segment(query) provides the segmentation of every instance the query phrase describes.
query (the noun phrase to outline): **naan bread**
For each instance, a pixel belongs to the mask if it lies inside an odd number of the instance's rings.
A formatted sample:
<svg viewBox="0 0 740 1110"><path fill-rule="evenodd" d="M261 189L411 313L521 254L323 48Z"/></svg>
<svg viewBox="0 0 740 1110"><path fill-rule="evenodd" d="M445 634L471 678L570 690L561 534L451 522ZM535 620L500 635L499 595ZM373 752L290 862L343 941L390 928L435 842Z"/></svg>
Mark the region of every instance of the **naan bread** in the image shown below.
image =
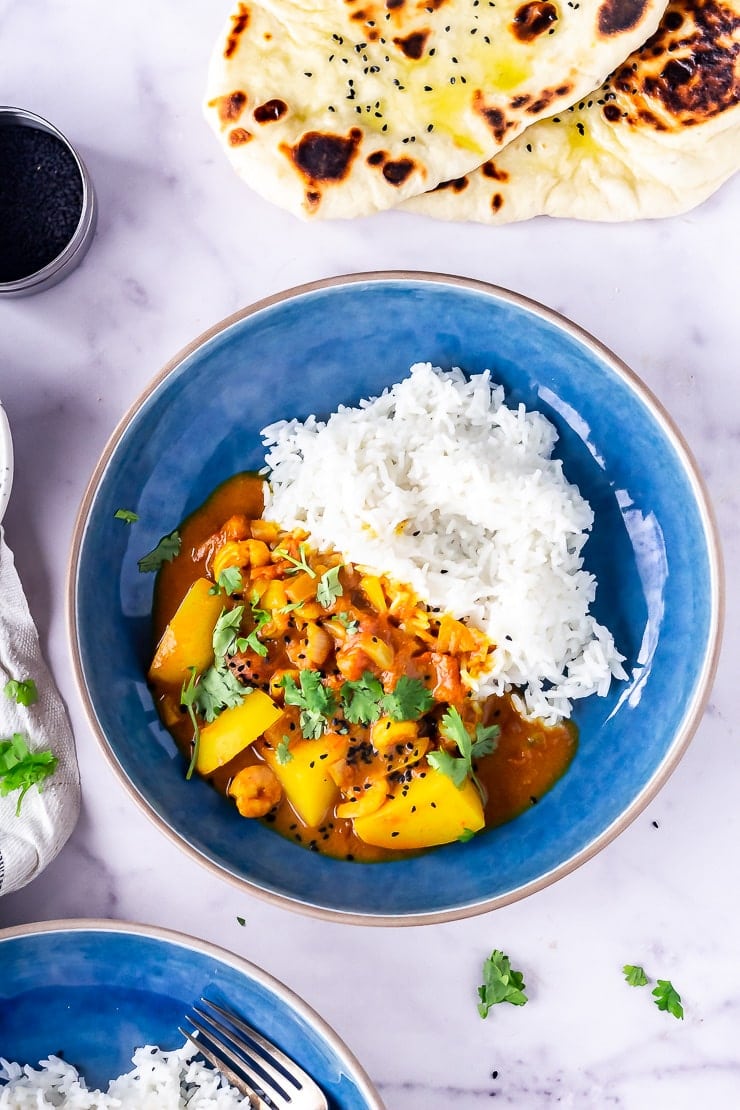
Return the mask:
<svg viewBox="0 0 740 1110"><path fill-rule="evenodd" d="M623 220L669 216L686 211L702 202L740 168L740 0L672 0L657 33L613 74L600 89L569 110L534 125L474 173L443 184L433 192L408 202L406 206L439 218L499 223L525 219L540 214L596 220Z"/></svg>
<svg viewBox="0 0 740 1110"><path fill-rule="evenodd" d="M239 174L263 196L303 217L351 217L386 208L473 169L514 138L526 125L574 103L596 85L656 28L667 0L248 0L238 4L215 50L208 80L206 114Z"/></svg>

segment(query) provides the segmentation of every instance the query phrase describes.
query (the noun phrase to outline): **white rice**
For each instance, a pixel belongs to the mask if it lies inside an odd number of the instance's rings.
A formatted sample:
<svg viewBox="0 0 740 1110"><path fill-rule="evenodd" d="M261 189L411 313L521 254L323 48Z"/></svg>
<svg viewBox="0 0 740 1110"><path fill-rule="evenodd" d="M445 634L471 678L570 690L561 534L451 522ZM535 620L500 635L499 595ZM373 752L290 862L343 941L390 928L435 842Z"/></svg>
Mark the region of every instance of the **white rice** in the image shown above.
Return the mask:
<svg viewBox="0 0 740 1110"><path fill-rule="evenodd" d="M491 382L489 371L468 378L457 368L446 372L427 363L413 366L408 377L376 399L363 400L357 408L341 408L324 423L311 416L304 422L282 421L263 429L270 486L265 514L287 528L305 528L314 546L339 550L344 558L411 585L423 601L481 628L496 645L493 668L476 684L481 697L521 687L524 712L551 722L570 714L574 699L607 692L612 677L626 677L611 633L589 614L596 590L596 579L583 568L582 550L594 520L590 506L563 474L561 462L551 456L558 436L555 427L540 413L505 406L503 388Z"/></svg>
<svg viewBox="0 0 740 1110"><path fill-rule="evenodd" d="M0 1058L0 1110L42 1110L49 1107L63 1107L67 1110L228 1110L235 1107L249 1107L249 1102L216 1071L193 1057L197 1050L188 1044L180 1049L168 1052L153 1046L146 1046L135 1050L131 1071L111 1081L107 1092L89 1089L75 1068L52 1054L36 1068L20 1065ZM9 1080L4 1087L2 1080Z"/></svg>

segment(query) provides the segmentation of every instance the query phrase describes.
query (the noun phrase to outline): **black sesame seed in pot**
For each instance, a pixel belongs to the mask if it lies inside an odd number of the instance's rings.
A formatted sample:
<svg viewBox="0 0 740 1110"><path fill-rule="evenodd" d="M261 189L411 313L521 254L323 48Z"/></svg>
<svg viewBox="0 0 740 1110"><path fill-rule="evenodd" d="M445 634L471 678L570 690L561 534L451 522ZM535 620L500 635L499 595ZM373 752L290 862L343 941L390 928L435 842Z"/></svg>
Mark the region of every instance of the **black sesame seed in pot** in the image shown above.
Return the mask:
<svg viewBox="0 0 740 1110"><path fill-rule="evenodd" d="M10 282L22 279L44 268L60 254L71 240L79 223L83 206L83 186L81 174L75 158L59 138L38 128L15 124L0 126L0 282Z"/></svg>

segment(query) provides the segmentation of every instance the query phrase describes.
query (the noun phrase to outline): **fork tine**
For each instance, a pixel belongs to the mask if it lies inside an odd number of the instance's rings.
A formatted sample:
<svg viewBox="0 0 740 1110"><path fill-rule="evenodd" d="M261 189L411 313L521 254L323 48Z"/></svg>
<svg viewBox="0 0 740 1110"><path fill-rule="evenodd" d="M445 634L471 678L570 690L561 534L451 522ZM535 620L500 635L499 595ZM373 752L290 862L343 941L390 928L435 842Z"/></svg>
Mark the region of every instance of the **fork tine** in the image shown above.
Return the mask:
<svg viewBox="0 0 740 1110"><path fill-rule="evenodd" d="M179 1032L185 1036L198 1050L201 1055L218 1071L223 1074L228 1081L248 1099L252 1110L269 1110L268 1106L255 1090L249 1087L244 1077L238 1074L225 1062L216 1056L200 1039L195 1037L185 1029L178 1027Z"/></svg>
<svg viewBox="0 0 740 1110"><path fill-rule="evenodd" d="M218 1051L245 1073L249 1083L258 1087L269 1098L279 1097L290 1102L291 1098L285 1076L268 1061L251 1051L251 1047L238 1039L226 1026L197 1007L193 1007L194 1012L206 1021L220 1034L220 1038L190 1014L188 1019L197 1030L209 1039ZM265 1091L265 1085L271 1089ZM295 1089L301 1089L294 1084Z"/></svg>
<svg viewBox="0 0 740 1110"><path fill-rule="evenodd" d="M312 1086L314 1082L310 1076L292 1059L284 1054L279 1048L237 1016L205 997L200 997L203 1003L224 1017L229 1023L242 1032L253 1042L255 1047L260 1053L260 1057L265 1057L271 1061L275 1061L282 1067L286 1079L299 1089L303 1085Z"/></svg>

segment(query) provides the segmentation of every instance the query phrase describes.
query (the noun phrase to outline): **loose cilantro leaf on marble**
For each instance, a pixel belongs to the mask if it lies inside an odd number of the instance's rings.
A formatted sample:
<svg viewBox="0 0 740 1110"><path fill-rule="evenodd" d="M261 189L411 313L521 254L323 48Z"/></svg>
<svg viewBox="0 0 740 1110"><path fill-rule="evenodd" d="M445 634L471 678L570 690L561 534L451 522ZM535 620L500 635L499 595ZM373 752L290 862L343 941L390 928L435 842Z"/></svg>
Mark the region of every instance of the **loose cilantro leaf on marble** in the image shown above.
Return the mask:
<svg viewBox="0 0 740 1110"><path fill-rule="evenodd" d="M623 966L623 972L627 983L632 986L639 987L647 985L649 981L644 969L638 965L630 965L628 964Z"/></svg>
<svg viewBox="0 0 740 1110"><path fill-rule="evenodd" d="M29 789L36 784L41 790L40 783L54 773L59 761L50 750L30 751L26 737L21 733L14 733L12 738L0 740L0 796L4 796L16 790L21 791L16 808L16 817L20 814L22 802Z"/></svg>
<svg viewBox="0 0 740 1110"><path fill-rule="evenodd" d="M238 924L243 927L244 927L246 923L246 919L242 916L237 915L236 919Z"/></svg>
<svg viewBox="0 0 740 1110"><path fill-rule="evenodd" d="M655 1003L659 1010L666 1011L679 1020L683 1020L684 1016L684 1010L680 996L669 980L658 979L656 987L652 991Z"/></svg>
<svg viewBox="0 0 740 1110"><path fill-rule="evenodd" d="M379 680L370 672L366 671L359 680L347 680L341 687L341 696L344 715L348 721L367 725L377 720L380 715L380 702L383 696L383 687Z"/></svg>
<svg viewBox="0 0 740 1110"><path fill-rule="evenodd" d="M38 691L34 680L30 678L22 680L11 679L5 684L4 691L6 697L25 707L29 707L38 701Z"/></svg>
<svg viewBox="0 0 740 1110"><path fill-rule="evenodd" d="M181 551L181 539L179 531L175 530L168 535L163 537L152 551L138 560L138 568L140 572L145 573L158 571L164 562L171 562Z"/></svg>
<svg viewBox="0 0 740 1110"><path fill-rule="evenodd" d="M324 608L328 609L338 597L342 596L344 591L339 579L340 566L336 566L326 571L320 578L318 583L316 597L319 604Z"/></svg>
<svg viewBox="0 0 740 1110"><path fill-rule="evenodd" d="M486 1018L492 1006L505 1002L519 1006L526 1004L528 998L525 992L525 985L522 973L511 968L509 957L500 950L493 950L492 955L483 962L483 983L478 989L479 1001L478 1010L481 1017Z"/></svg>
<svg viewBox="0 0 740 1110"><path fill-rule="evenodd" d="M138 514L133 511L121 508L118 508L114 514L114 518L121 520L128 524L136 523L139 519Z"/></svg>
<svg viewBox="0 0 740 1110"><path fill-rule="evenodd" d="M434 706L434 696L420 680L406 676L401 676L398 680L394 689L382 697L381 704L382 710L395 721L417 720Z"/></svg>
<svg viewBox="0 0 740 1110"><path fill-rule="evenodd" d="M285 693L285 704L300 707L300 725L303 736L307 739L317 739L326 732L329 718L336 708L336 700L332 691L322 683L320 672L309 669L300 670L300 689L292 676L286 675L282 682Z"/></svg>

